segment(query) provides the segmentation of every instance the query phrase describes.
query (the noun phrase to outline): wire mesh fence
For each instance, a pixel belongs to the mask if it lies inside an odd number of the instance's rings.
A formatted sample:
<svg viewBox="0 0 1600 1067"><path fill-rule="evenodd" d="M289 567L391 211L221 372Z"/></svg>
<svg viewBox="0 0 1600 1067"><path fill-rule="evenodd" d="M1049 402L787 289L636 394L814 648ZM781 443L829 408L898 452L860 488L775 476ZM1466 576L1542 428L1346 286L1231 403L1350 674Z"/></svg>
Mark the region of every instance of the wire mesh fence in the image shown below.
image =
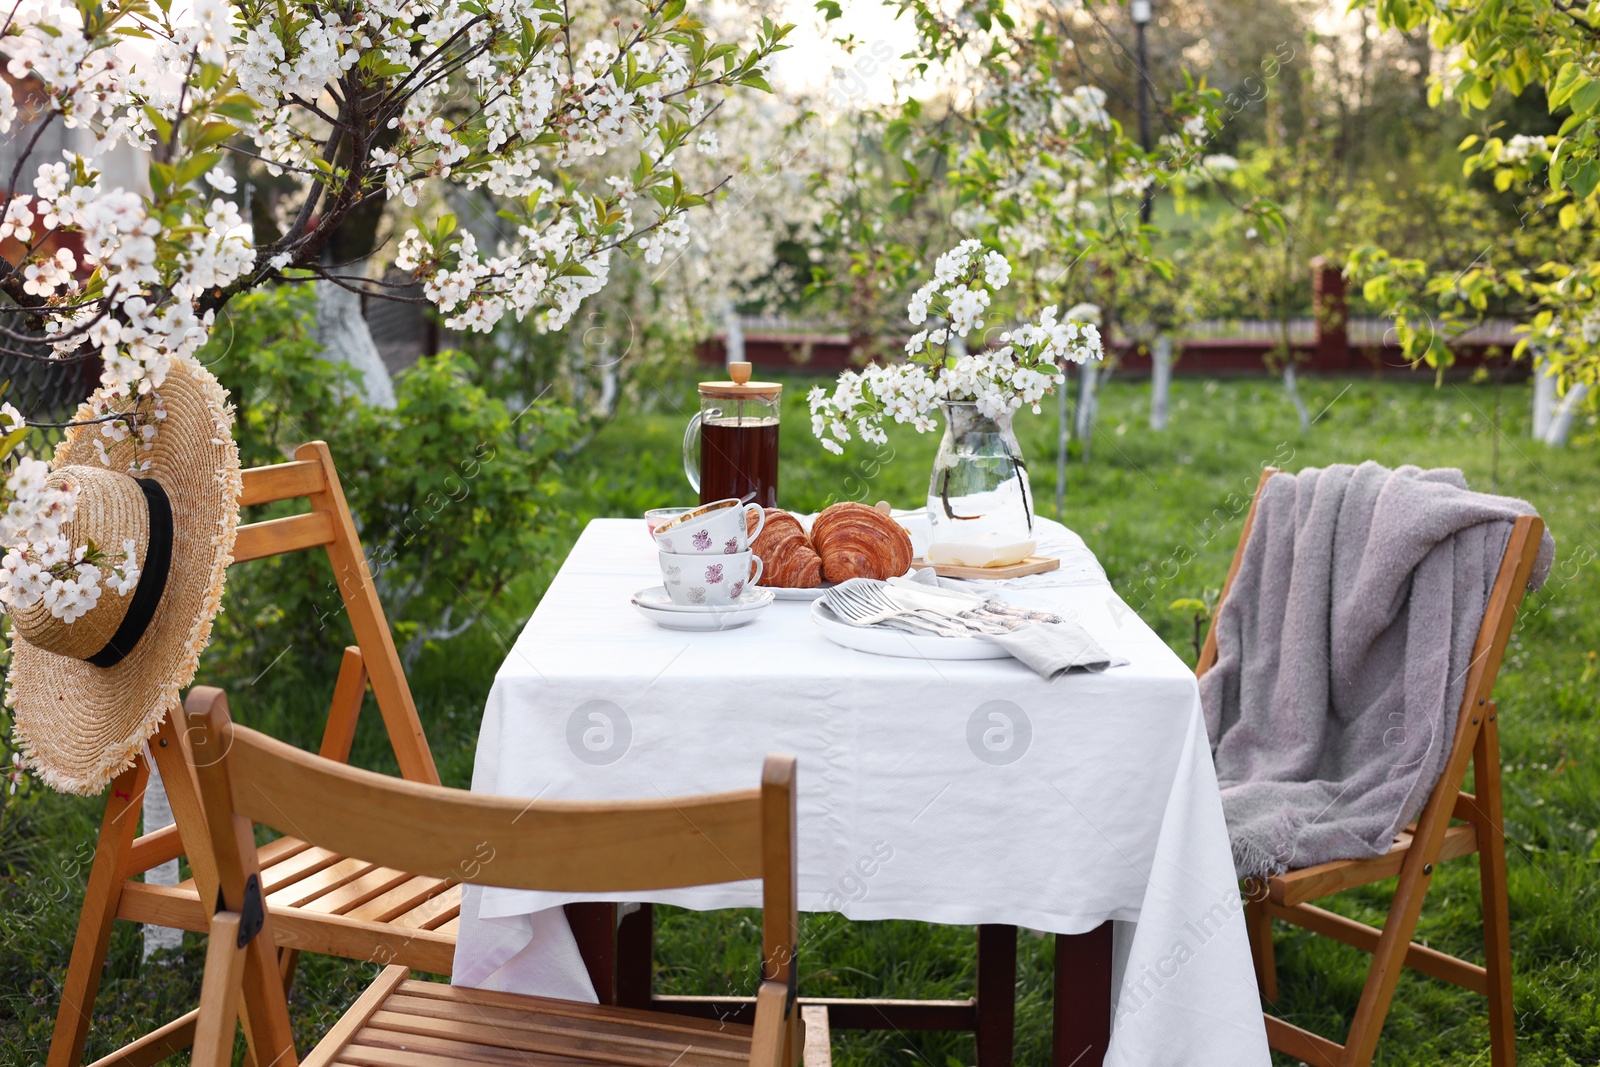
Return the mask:
<svg viewBox="0 0 1600 1067"><path fill-rule="evenodd" d="M99 359L35 360L13 354L0 354L0 383L5 383L0 399L13 405L31 425L65 422L91 393L100 377L101 365ZM28 435L20 450L35 456L48 457L65 432L60 428L40 427Z"/></svg>

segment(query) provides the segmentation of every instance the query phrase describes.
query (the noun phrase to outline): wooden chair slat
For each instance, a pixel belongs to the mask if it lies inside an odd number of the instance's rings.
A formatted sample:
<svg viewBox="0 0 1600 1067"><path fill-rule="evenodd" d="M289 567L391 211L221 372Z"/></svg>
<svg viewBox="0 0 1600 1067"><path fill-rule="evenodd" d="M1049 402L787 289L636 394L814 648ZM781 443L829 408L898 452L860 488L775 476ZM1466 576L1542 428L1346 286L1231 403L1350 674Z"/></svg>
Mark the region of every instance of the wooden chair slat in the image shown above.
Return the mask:
<svg viewBox="0 0 1600 1067"><path fill-rule="evenodd" d="M449 889L453 883L446 879L418 876L411 876L408 880L348 912L348 917L353 919L386 923L398 916L409 912L423 902Z"/></svg>
<svg viewBox="0 0 1600 1067"><path fill-rule="evenodd" d="M514 1005L493 1005L476 998L448 999L411 995L399 989L386 1001L385 1010L419 1018L455 1019L468 1018L505 1029L586 1035L596 1039L613 1037L623 1040L638 1040L648 1044L682 1046L686 1044L725 1051L741 1059L748 1054L751 1030L750 1026L731 1026L727 1031L680 1025L674 1017L656 1012L639 1013L650 1017L620 1016L613 1006L594 1005L591 1012L579 1014L564 1010L547 1010L545 998L529 997Z"/></svg>
<svg viewBox="0 0 1600 1067"><path fill-rule="evenodd" d="M600 1034L574 1029L542 1025L537 1012L508 1012L492 1017L477 1013L452 1017L391 1010L392 1001L369 1019L368 1030L385 1030L409 1036L423 1036L460 1041L497 1049L534 1052L643 1067L661 1067L698 1061L728 1067L748 1061L749 1045L716 1048L697 1038L684 1038L637 1027Z"/></svg>
<svg viewBox="0 0 1600 1067"><path fill-rule="evenodd" d="M333 914L345 914L410 880L411 876L404 872L382 867L375 867L359 877L303 905L306 911Z"/></svg>
<svg viewBox="0 0 1600 1067"><path fill-rule="evenodd" d="M393 925L400 928L432 930L444 924L460 914L461 886L455 885L390 921Z"/></svg>
<svg viewBox="0 0 1600 1067"><path fill-rule="evenodd" d="M609 1065L615 1061L579 1058L551 1053L528 1050L499 1049L478 1043L403 1033L367 1027L360 1031L350 1045L340 1052L340 1062L372 1067L437 1067L441 1064L477 1064L497 1067L595 1067L599 1064Z"/></svg>
<svg viewBox="0 0 1600 1067"><path fill-rule="evenodd" d="M613 1020L646 1024L705 1035L731 1034L749 1037L751 1026L674 1014L666 1015L654 1011L536 997L492 990L409 980L397 988L396 995L433 1000L454 1006L457 1011L470 1012L482 1007L501 1007L517 1009L533 1000L542 1014L552 1017L562 1016L579 1020Z"/></svg>
<svg viewBox="0 0 1600 1067"><path fill-rule="evenodd" d="M297 460L271 466L242 470L242 491L239 506L246 507L312 495L326 490L327 483L321 464L314 461Z"/></svg>
<svg viewBox="0 0 1600 1067"><path fill-rule="evenodd" d="M334 526L331 517L320 511L269 520L238 527L231 564L238 564L289 552L330 545L334 538Z"/></svg>
<svg viewBox="0 0 1600 1067"><path fill-rule="evenodd" d="M339 860L304 878L267 895L268 906L287 907L300 907L372 870L375 865L367 861L347 858Z"/></svg>
<svg viewBox="0 0 1600 1067"><path fill-rule="evenodd" d="M330 866L344 858L341 854L328 849L313 846L304 849L269 867L263 869L261 873L262 891L269 896L275 892L310 876Z"/></svg>

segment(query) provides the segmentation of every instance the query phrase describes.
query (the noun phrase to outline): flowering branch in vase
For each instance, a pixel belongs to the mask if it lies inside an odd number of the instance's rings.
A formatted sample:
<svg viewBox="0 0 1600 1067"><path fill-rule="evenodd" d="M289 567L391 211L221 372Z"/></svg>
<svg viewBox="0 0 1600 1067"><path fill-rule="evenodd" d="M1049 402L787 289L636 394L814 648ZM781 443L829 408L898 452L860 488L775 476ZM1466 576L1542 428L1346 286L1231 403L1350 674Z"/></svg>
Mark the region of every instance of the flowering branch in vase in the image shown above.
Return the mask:
<svg viewBox="0 0 1600 1067"><path fill-rule="evenodd" d="M916 332L906 343L906 362L842 372L832 393L819 386L808 394L813 432L825 449L838 455L856 432L868 443L885 443L884 420L911 425L921 434L938 428L933 413L940 403L973 402L981 413L993 419L1012 414L1025 405L1040 414L1041 401L1065 381L1064 364L1103 359L1104 350L1098 327L1086 320L1093 310L1081 304L1059 318L1056 305L1047 306L1036 320L999 334L999 347L968 351L965 342L971 332L984 330L984 318L997 292L1010 282L1011 264L1001 252L988 250L977 240L966 240L937 258L933 278L914 293L906 308L912 326L934 321L939 325Z"/></svg>

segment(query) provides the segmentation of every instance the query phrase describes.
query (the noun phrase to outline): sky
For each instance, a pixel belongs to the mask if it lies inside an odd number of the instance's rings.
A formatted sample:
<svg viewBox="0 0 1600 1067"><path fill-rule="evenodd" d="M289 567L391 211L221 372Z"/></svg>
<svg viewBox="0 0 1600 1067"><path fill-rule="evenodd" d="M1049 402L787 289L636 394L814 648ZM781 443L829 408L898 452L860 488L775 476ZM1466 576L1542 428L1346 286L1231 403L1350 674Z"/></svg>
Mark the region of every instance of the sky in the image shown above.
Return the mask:
<svg viewBox="0 0 1600 1067"><path fill-rule="evenodd" d="M907 64L899 58L915 48L916 35L908 18L896 20L896 9L875 0L842 0L844 18L826 25L810 0L787 0L783 19L796 25L787 42L792 46L773 60L773 76L791 90L819 93L834 90L876 104L892 100L895 71L904 72ZM853 33L860 43L853 55L832 43L832 36Z"/></svg>

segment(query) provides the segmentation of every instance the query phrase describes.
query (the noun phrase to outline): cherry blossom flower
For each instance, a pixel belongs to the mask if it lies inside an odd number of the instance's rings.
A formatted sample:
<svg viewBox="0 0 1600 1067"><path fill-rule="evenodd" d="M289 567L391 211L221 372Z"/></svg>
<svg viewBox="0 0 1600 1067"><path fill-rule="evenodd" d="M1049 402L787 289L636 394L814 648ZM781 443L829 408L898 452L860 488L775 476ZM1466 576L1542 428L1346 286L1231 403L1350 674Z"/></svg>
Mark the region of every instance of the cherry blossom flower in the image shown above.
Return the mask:
<svg viewBox="0 0 1600 1067"><path fill-rule="evenodd" d="M999 417L1026 407L1038 414L1042 400L1064 381L1063 366L1103 358L1103 344L1096 324L1100 311L1091 305L1077 305L1061 318L1056 306L1045 307L1037 319L1000 334L1000 347L973 352L952 352L951 343L984 326L980 315L992 302L992 290L1005 287L1011 275L1010 262L994 250L979 255L982 243L970 240L937 258L933 280L918 289L909 300L908 317L915 323L926 321L930 314L949 324L915 333L906 343L907 362L841 373L832 393L818 386L807 395L813 432L825 450L839 455L854 433L869 443L886 443L885 420L914 427L919 434L938 429L933 413L945 402L974 402L986 416Z"/></svg>

